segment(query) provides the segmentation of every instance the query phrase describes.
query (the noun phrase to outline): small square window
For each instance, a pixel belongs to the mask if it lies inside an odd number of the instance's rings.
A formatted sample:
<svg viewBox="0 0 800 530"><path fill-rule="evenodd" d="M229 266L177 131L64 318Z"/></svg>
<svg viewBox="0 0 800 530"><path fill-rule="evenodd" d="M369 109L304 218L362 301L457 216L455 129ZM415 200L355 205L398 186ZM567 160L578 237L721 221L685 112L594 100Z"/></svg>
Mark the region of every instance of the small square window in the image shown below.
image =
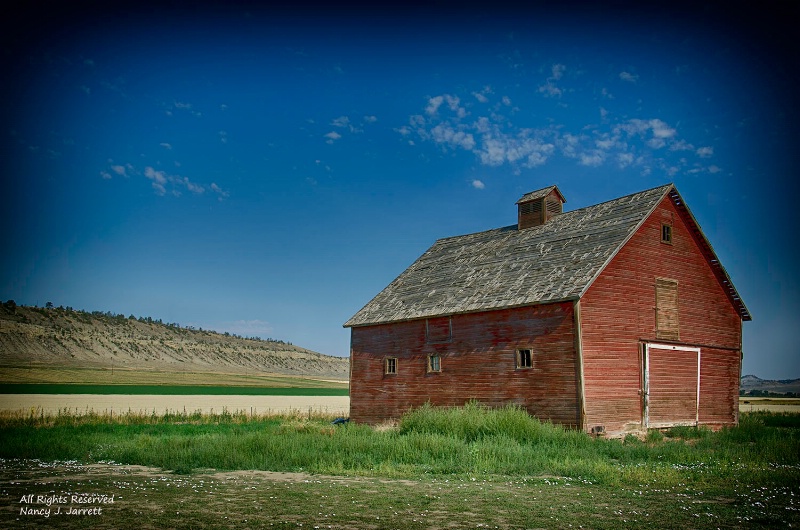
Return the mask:
<svg viewBox="0 0 800 530"><path fill-rule="evenodd" d="M662 224L661 233L661 240L663 243L672 244L672 226L667 224Z"/></svg>
<svg viewBox="0 0 800 530"><path fill-rule="evenodd" d="M430 374L430 372L441 372L441 361L439 355L428 355L428 361L427 370Z"/></svg>
<svg viewBox="0 0 800 530"><path fill-rule="evenodd" d="M392 357L385 359L385 374L397 374L397 358Z"/></svg>
<svg viewBox="0 0 800 530"><path fill-rule="evenodd" d="M532 367L532 351L529 349L521 349L516 351L516 369L527 369Z"/></svg>

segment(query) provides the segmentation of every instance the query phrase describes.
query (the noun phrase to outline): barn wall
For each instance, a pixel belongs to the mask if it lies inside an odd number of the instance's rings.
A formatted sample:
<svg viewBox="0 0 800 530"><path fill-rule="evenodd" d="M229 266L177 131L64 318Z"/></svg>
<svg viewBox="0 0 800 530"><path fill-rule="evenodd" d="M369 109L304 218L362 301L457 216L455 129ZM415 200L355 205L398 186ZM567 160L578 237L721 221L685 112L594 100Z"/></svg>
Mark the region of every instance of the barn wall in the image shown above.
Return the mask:
<svg viewBox="0 0 800 530"><path fill-rule="evenodd" d="M539 418L567 425L576 425L578 421L578 401L574 339L573 309L571 302L453 316L450 341L432 343L426 339L426 320L351 328L351 404L350 417L354 421L374 424L400 416L410 408L420 406L429 401L437 406L460 406L472 399L494 406L517 404ZM533 365L530 369L516 369L516 349L532 349ZM439 354L441 361L441 373L427 373L427 361L430 354ZM384 374L385 357L397 357L397 374Z"/></svg>
<svg viewBox="0 0 800 530"><path fill-rule="evenodd" d="M656 278L666 278L678 281L678 326L680 343L704 345L701 349L700 422L716 425L736 423L738 415L738 395L741 337L741 321L689 231L685 222L669 199L665 199L622 249L581 299L582 340L586 407L586 429L602 424L607 432L620 432L641 427L643 409L640 341L664 342L656 336ZM672 224L673 244L661 243L661 223Z"/></svg>

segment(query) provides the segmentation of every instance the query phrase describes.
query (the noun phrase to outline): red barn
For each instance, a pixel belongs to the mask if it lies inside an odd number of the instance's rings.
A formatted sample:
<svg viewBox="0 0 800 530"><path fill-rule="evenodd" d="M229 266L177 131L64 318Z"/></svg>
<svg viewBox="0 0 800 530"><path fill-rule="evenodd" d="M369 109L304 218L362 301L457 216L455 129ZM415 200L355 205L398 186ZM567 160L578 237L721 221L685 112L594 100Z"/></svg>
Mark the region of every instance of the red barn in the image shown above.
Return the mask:
<svg viewBox="0 0 800 530"><path fill-rule="evenodd" d="M516 403L538 418L591 432L613 435L675 425L732 425L738 423L738 395L742 353L742 322L752 318L688 207L673 185L666 185L574 211L561 212L565 199L556 185L527 194L518 201L518 224L468 235L440 239L395 280L343 325L351 329L350 419L371 424L398 417L410 408L422 405L459 406L472 399L493 406Z"/></svg>

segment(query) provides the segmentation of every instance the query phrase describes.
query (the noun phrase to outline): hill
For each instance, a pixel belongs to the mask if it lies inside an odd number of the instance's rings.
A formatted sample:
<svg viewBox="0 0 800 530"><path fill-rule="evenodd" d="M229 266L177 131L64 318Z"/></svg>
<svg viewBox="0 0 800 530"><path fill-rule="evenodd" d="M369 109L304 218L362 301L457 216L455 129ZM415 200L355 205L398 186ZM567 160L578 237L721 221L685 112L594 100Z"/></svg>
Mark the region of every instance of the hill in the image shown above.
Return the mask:
<svg viewBox="0 0 800 530"><path fill-rule="evenodd" d="M110 313L76 311L69 308L42 308L19 306L7 302L0 305L0 369L34 366L81 368L106 368L185 372L252 373L256 372L347 380L349 368L348 359L325 355L281 341L248 338L211 331L186 328L146 318L127 317Z"/></svg>
<svg viewBox="0 0 800 530"><path fill-rule="evenodd" d="M774 380L764 380L754 375L746 375L741 378L740 393L744 395L792 394L796 395L800 394L800 379Z"/></svg>

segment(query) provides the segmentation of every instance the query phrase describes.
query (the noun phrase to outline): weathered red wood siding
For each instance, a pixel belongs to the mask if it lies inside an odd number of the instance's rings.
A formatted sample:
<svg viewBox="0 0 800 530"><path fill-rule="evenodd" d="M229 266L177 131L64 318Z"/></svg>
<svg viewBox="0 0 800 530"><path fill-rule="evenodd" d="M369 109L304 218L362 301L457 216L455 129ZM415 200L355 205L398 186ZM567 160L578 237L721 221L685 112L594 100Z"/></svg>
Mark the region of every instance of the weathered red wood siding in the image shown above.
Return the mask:
<svg viewBox="0 0 800 530"><path fill-rule="evenodd" d="M428 403L440 406L460 406L473 399L491 406L518 404L534 416L567 425L577 425L579 406L575 349L573 307L570 302L453 316L451 324L452 333L449 342L432 343L426 340L426 324L425 319L399 323L351 328L351 401L350 416L353 421L374 424L389 419L397 418L411 408ZM532 349L533 366L529 369L516 369L516 349ZM427 359L433 353L441 357L441 373L427 373ZM385 357L397 357L397 374L384 374Z"/></svg>
<svg viewBox="0 0 800 530"><path fill-rule="evenodd" d="M700 422L715 425L736 423L738 416L738 398L741 337L741 321L678 211L669 199L665 199L615 257L581 300L582 346L586 408L586 430L601 424L608 433L641 428L643 409L643 383L640 341L665 342L656 337L655 306L656 278L666 278L678 281L678 311L679 343L701 345L700 393L699 414ZM672 224L672 244L661 243L661 223Z"/></svg>

